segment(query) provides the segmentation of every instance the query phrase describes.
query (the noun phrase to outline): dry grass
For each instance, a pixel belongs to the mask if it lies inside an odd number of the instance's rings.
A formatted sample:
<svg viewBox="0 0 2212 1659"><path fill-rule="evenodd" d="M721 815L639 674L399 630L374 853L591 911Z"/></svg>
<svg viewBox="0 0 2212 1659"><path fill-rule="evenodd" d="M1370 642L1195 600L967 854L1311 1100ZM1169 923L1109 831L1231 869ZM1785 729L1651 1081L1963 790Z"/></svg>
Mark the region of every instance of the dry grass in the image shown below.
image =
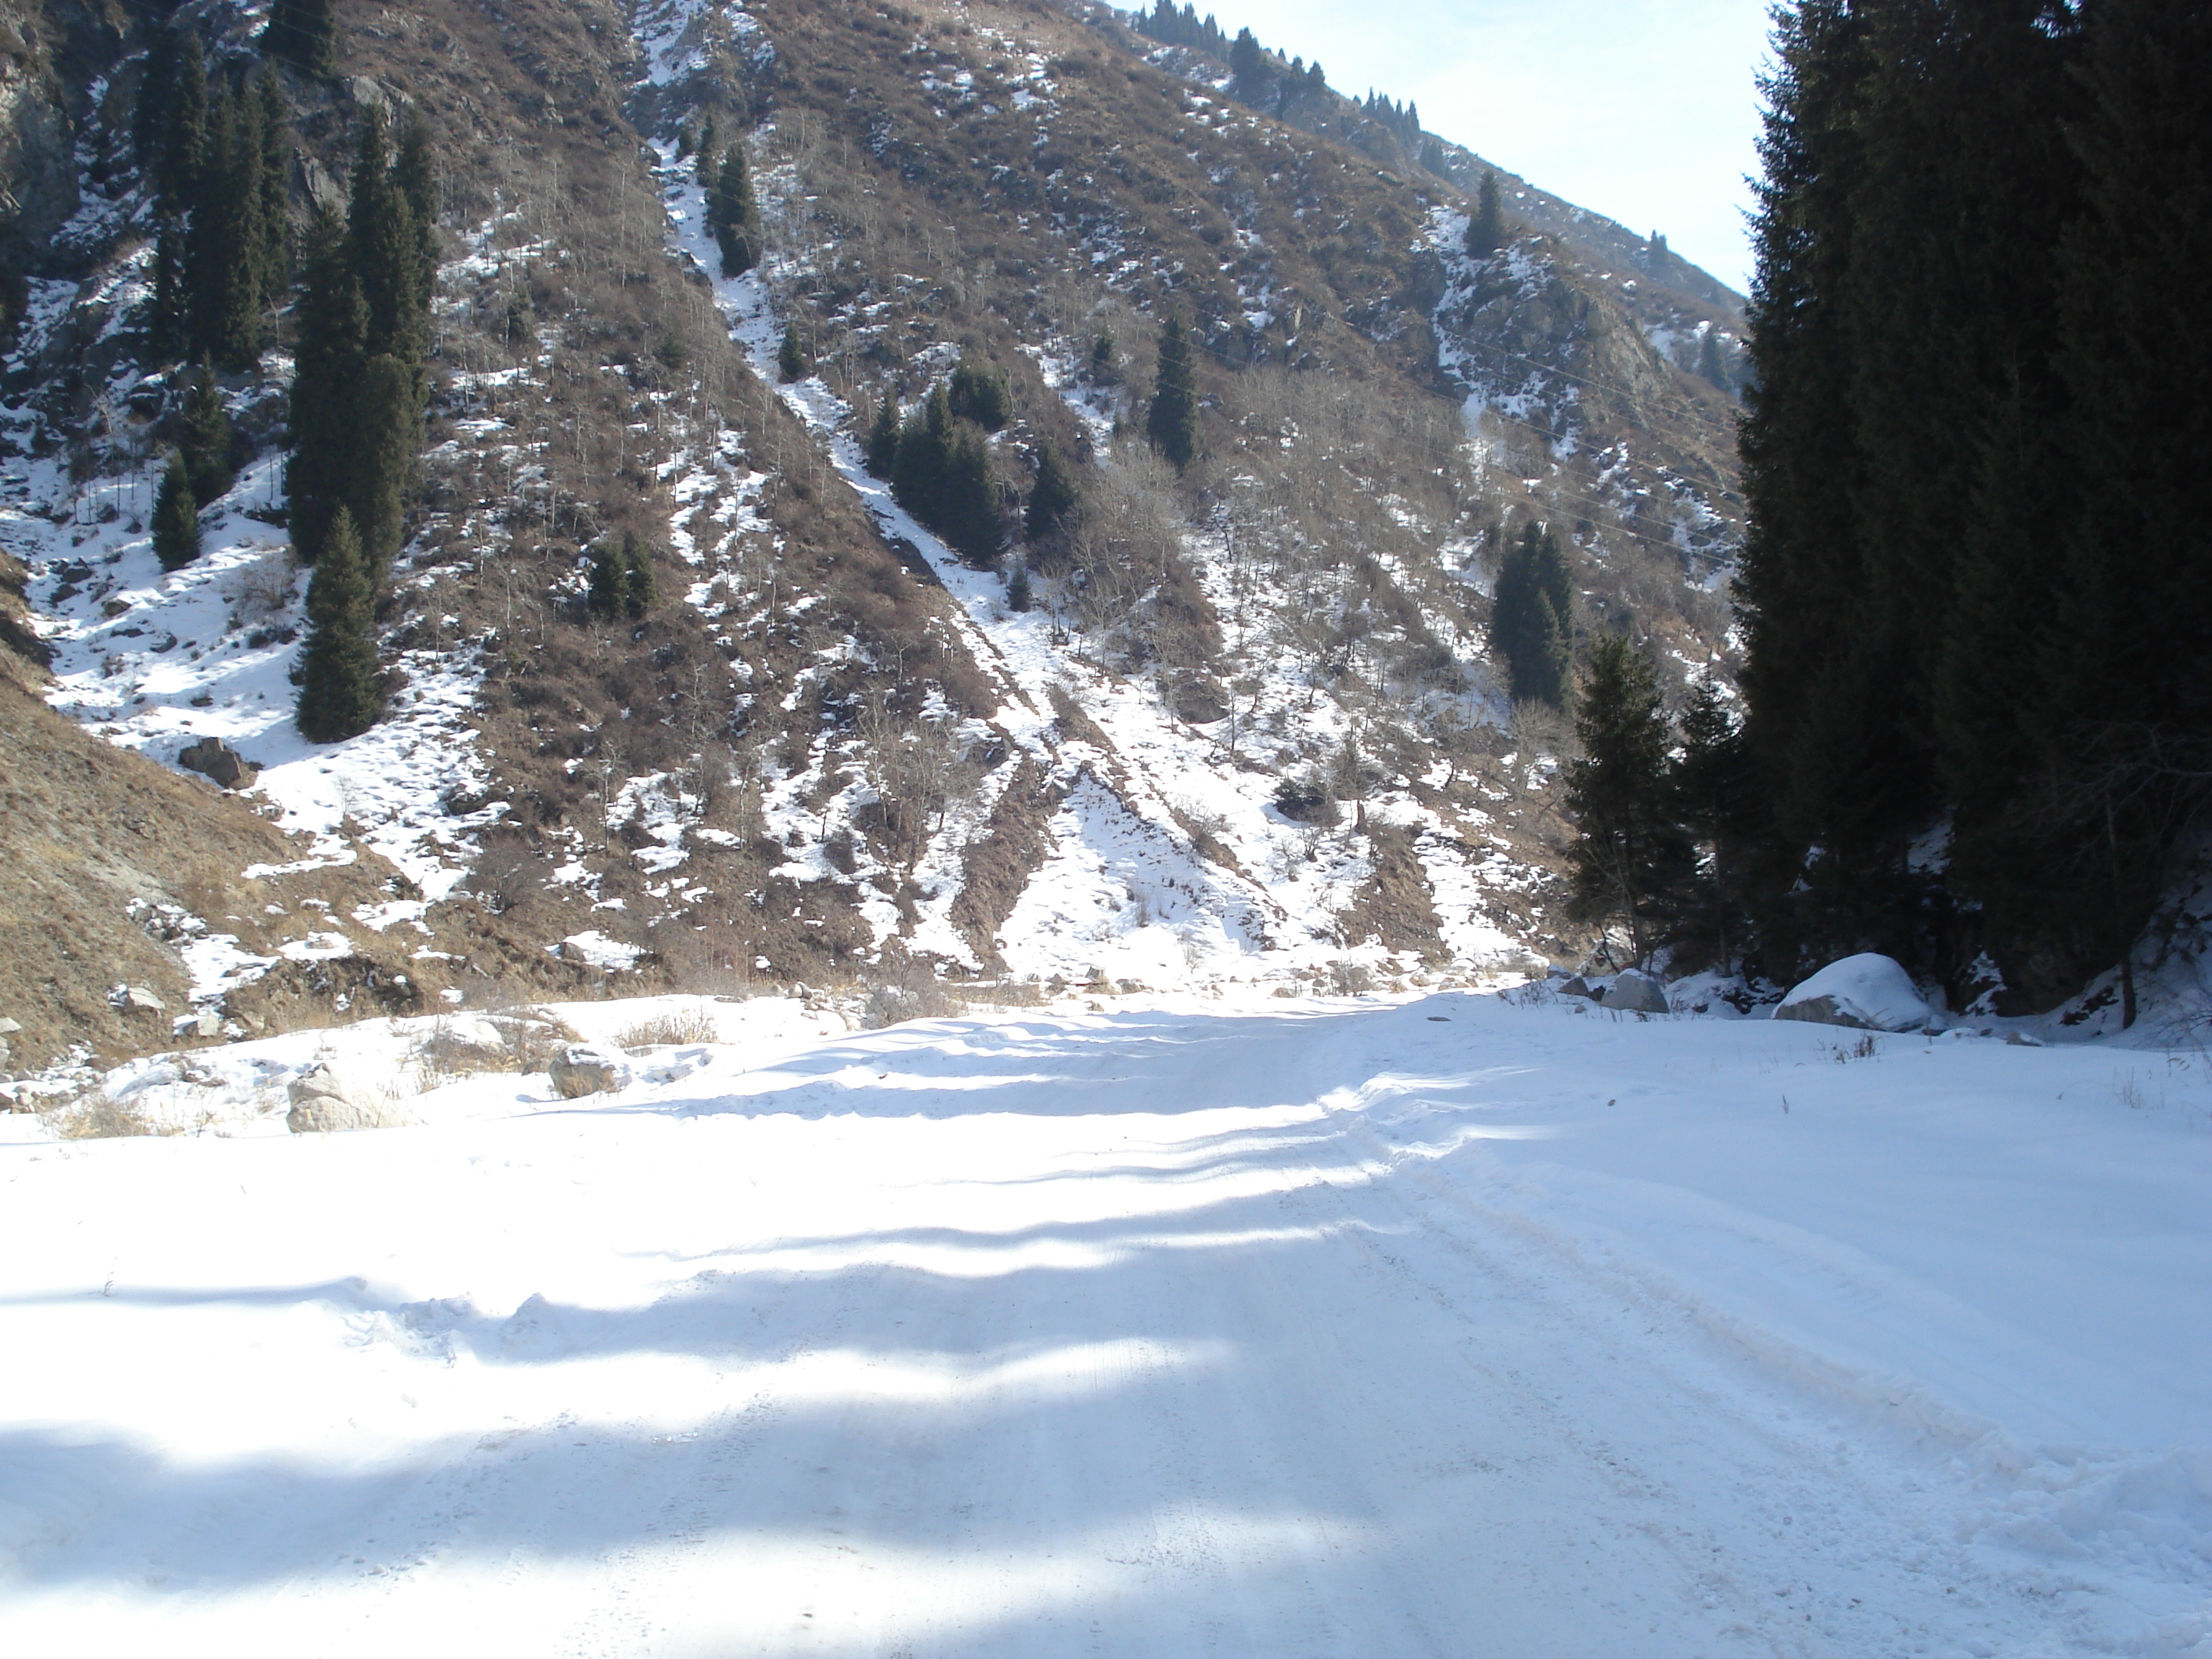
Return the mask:
<svg viewBox="0 0 2212 1659"><path fill-rule="evenodd" d="M629 1051L655 1047L717 1043L721 1041L719 1025L714 1016L703 1008L666 1011L631 1025L615 1034L617 1046Z"/></svg>
<svg viewBox="0 0 2212 1659"><path fill-rule="evenodd" d="M456 1080L488 1073L529 1073L544 1071L564 1045L579 1040L577 1033L564 1022L541 1008L527 1007L487 1017L497 1040L491 1043L441 1017L415 1044L409 1057L418 1090L423 1092Z"/></svg>
<svg viewBox="0 0 2212 1659"><path fill-rule="evenodd" d="M118 1098L104 1088L40 1112L40 1121L57 1139L67 1140L147 1137L167 1137L184 1133L183 1127L152 1116L140 1102Z"/></svg>

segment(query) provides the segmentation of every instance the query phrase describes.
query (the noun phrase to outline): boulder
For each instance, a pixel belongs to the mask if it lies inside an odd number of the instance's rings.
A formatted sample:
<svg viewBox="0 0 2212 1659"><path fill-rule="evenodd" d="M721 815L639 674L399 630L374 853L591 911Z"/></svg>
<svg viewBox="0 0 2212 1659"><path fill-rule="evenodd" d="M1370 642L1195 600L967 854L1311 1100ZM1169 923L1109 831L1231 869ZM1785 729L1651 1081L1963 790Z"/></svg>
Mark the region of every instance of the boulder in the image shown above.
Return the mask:
<svg viewBox="0 0 2212 1659"><path fill-rule="evenodd" d="M1635 969L1626 970L1617 975L1601 999L1601 1005L1607 1009L1644 1014L1665 1014L1670 1011L1663 987L1656 978Z"/></svg>
<svg viewBox="0 0 2212 1659"><path fill-rule="evenodd" d="M1556 989L1559 994L1590 1000L1601 1000L1603 994L1603 988L1592 986L1582 975L1572 975L1558 983Z"/></svg>
<svg viewBox="0 0 2212 1659"><path fill-rule="evenodd" d="M1886 955L1869 952L1839 959L1790 989L1775 1010L1774 1018L1891 1032L1925 1030L1936 1016L1901 964Z"/></svg>
<svg viewBox="0 0 2212 1659"><path fill-rule="evenodd" d="M19 1034L23 1029L20 1023L10 1018L0 1017L0 1039Z"/></svg>
<svg viewBox="0 0 2212 1659"><path fill-rule="evenodd" d="M286 1118L288 1127L294 1133L322 1133L401 1127L412 1121L385 1090L356 1073L340 1072L325 1062L290 1083L287 1089L291 1108Z"/></svg>
<svg viewBox="0 0 2212 1659"><path fill-rule="evenodd" d="M139 986L126 986L113 994L112 1000L119 1010L127 1013L166 1013L166 1004L150 989Z"/></svg>
<svg viewBox="0 0 2212 1659"><path fill-rule="evenodd" d="M564 1098L575 1099L596 1093L617 1091L627 1079L627 1068L618 1055L590 1045L580 1044L567 1046L549 1066L549 1078L555 1090Z"/></svg>
<svg viewBox="0 0 2212 1659"><path fill-rule="evenodd" d="M204 737L179 753L179 765L202 774L228 791L249 786L258 775L258 769L216 738Z"/></svg>

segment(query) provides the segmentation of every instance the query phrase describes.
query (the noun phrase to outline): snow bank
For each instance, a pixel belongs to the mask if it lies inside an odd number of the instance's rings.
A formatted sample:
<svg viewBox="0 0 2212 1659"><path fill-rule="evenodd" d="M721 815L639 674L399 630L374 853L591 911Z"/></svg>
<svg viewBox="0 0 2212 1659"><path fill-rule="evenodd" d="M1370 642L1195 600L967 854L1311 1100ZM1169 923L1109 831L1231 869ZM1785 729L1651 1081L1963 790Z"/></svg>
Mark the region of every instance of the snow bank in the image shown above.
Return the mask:
<svg viewBox="0 0 2212 1659"><path fill-rule="evenodd" d="M1936 1015L1900 963L1886 955L1869 952L1851 956L1827 965L1787 993L1776 1010L1774 1018L1859 1026L1893 1033L1925 1028Z"/></svg>

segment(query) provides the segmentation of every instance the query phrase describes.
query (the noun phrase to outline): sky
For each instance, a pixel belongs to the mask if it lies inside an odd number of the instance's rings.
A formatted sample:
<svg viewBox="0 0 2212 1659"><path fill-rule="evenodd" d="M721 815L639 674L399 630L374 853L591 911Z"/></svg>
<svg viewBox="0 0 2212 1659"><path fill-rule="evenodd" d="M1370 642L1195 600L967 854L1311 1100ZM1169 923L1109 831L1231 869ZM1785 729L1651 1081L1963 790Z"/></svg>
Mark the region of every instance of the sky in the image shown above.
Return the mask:
<svg viewBox="0 0 2212 1659"><path fill-rule="evenodd" d="M1268 49L1322 63L1331 87L1356 97L1373 89L1419 105L1424 126L1565 199L1614 219L1638 233L1662 232L1673 249L1742 292L1749 279L1750 252L1742 216L1751 200L1745 176L1757 171L1758 96L1753 80L1766 55L1766 0L1198 0L1231 33L1249 27Z"/></svg>

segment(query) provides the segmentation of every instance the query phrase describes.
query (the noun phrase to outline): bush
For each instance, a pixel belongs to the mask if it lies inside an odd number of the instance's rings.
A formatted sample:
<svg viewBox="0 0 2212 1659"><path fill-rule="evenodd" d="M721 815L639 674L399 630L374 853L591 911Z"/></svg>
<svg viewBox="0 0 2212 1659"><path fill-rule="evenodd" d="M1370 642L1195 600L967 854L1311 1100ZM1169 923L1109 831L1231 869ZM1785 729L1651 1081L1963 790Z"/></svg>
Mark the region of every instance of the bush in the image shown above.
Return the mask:
<svg viewBox="0 0 2212 1659"><path fill-rule="evenodd" d="M696 1008L666 1011L631 1025L615 1034L616 1045L628 1051L664 1046L682 1046L716 1043L722 1040L717 1021L707 1010Z"/></svg>

